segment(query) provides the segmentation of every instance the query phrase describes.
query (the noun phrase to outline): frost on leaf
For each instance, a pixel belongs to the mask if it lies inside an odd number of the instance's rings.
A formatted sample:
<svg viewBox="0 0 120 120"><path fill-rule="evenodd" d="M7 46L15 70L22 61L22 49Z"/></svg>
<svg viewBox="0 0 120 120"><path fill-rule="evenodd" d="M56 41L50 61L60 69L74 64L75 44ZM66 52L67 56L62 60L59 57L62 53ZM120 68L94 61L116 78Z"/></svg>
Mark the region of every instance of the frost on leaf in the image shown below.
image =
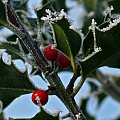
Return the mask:
<svg viewBox="0 0 120 120"><path fill-rule="evenodd" d="M105 32L111 29L116 26L120 23L120 17L118 17L118 18L111 21L109 21L109 25L107 27L103 28L102 29L98 28L97 29L102 32Z"/></svg>
<svg viewBox="0 0 120 120"><path fill-rule="evenodd" d="M89 29L92 30L94 42L94 50L91 54L87 56L83 59L82 58L81 62L85 61L93 56L97 53L101 51L102 51L101 47L97 47L96 35L95 31L97 27L96 24L97 26L97 24L93 18L92 21L90 28L89 26Z"/></svg>
<svg viewBox="0 0 120 120"><path fill-rule="evenodd" d="M51 10L47 9L46 10L47 15L41 18L41 20L46 21L52 22L60 20L64 17L66 18L67 15L66 14L64 11L64 9L61 10L59 14L56 12L52 12Z"/></svg>

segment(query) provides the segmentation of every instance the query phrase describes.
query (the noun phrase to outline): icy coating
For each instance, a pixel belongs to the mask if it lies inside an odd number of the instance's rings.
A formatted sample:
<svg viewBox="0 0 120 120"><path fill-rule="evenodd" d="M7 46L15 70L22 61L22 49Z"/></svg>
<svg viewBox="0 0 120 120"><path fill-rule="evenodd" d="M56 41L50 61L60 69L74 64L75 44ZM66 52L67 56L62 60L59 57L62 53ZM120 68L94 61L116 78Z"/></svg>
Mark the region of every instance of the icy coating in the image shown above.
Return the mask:
<svg viewBox="0 0 120 120"><path fill-rule="evenodd" d="M61 10L59 14L56 12L52 12L51 10L47 9L46 8L46 12L47 14L45 18L44 15L41 19L41 20L46 21L47 21L51 22L60 20L64 17L67 18L67 16L65 12L64 13L64 9Z"/></svg>
<svg viewBox="0 0 120 120"><path fill-rule="evenodd" d="M93 33L94 43L94 51L89 55L84 58L85 59L80 60L81 62L85 61L96 54L97 53L101 51L102 51L101 47L97 47L96 36L95 30L97 29L98 30L101 32L105 32L109 30L114 27L120 23L120 17L117 17L119 18L112 20L114 21L109 21L109 25L107 27L100 29L97 25L97 24L93 18L92 21L90 28L89 26L89 28L92 32ZM46 13L48 14L40 19L48 22L55 22L62 19L63 17L67 18L67 15L64 11L64 9L61 10L60 13L54 12L50 11L52 10L46 9ZM82 39L83 42L84 40L84 36L81 31L77 30L74 26L75 25L70 25L70 26L69 28L74 30L78 33L79 33ZM109 7L108 7L105 12L107 13L105 14L109 14L110 17L111 15L111 11L114 10L113 6ZM55 39L54 33L53 36Z"/></svg>

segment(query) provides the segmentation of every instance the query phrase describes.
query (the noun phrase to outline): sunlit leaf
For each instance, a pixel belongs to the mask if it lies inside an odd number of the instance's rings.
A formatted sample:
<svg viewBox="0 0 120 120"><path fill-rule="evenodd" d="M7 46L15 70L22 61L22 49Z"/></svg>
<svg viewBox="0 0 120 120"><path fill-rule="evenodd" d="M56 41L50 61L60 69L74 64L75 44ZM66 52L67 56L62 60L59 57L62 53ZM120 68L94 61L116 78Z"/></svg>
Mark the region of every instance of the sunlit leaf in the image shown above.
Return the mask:
<svg viewBox="0 0 120 120"><path fill-rule="evenodd" d="M63 18L63 19L53 23L52 24L54 31L55 36L55 40L57 44L57 48L69 57L71 61L73 69L75 70L75 66L74 62L75 58L79 51L81 46L81 36L76 32L72 29L68 28L70 27L70 24L67 19Z"/></svg>

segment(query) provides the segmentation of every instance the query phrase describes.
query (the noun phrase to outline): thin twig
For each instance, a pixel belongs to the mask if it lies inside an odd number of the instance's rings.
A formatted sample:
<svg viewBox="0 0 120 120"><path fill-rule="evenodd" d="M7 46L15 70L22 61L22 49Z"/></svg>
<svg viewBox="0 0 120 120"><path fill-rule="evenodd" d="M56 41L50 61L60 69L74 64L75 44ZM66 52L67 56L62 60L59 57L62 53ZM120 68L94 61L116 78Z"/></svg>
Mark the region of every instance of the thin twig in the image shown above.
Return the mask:
<svg viewBox="0 0 120 120"><path fill-rule="evenodd" d="M80 75L80 69L81 69L79 65L76 66L76 71L73 75L73 76L68 85L66 88L66 91L70 94L74 93L73 92L74 85L76 80ZM73 96L72 94L71 96Z"/></svg>

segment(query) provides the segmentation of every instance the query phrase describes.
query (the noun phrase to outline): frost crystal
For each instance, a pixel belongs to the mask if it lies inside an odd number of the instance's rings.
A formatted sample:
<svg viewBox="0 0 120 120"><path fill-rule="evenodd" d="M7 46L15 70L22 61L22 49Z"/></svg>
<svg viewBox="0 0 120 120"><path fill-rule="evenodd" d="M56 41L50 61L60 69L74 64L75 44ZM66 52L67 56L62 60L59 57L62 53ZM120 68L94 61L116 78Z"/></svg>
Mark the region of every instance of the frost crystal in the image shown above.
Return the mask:
<svg viewBox="0 0 120 120"><path fill-rule="evenodd" d="M46 21L47 21L51 22L61 20L64 16L66 19L67 16L65 12L64 13L64 9L61 10L59 14L57 12L53 12L48 9L46 9L47 16L46 14L46 16L41 18L41 20Z"/></svg>
<svg viewBox="0 0 120 120"><path fill-rule="evenodd" d="M105 13L110 15L111 17L111 11L114 10L113 6L109 7L105 10Z"/></svg>
<svg viewBox="0 0 120 120"><path fill-rule="evenodd" d="M77 120L79 120L81 117L81 113L80 113L76 114L76 116Z"/></svg>
<svg viewBox="0 0 120 120"><path fill-rule="evenodd" d="M97 47L97 49L96 47L94 52L91 53L93 54L88 55L88 56L81 60L79 61L83 62L87 60L93 56L97 53L101 51L102 51L101 47Z"/></svg>
<svg viewBox="0 0 120 120"><path fill-rule="evenodd" d="M114 20L109 22L109 26L107 26L106 28L98 29L100 28L96 28L102 32L105 32L116 26L116 25L120 23L120 16L118 19L114 19Z"/></svg>
<svg viewBox="0 0 120 120"><path fill-rule="evenodd" d="M101 51L102 51L101 47L97 47L96 37L95 30L97 28L96 24L97 26L97 24L94 19L92 19L92 23L90 27L88 28L91 30L92 30L94 42L94 50L91 54L87 56L83 59L80 61L83 62L95 55L97 53Z"/></svg>

